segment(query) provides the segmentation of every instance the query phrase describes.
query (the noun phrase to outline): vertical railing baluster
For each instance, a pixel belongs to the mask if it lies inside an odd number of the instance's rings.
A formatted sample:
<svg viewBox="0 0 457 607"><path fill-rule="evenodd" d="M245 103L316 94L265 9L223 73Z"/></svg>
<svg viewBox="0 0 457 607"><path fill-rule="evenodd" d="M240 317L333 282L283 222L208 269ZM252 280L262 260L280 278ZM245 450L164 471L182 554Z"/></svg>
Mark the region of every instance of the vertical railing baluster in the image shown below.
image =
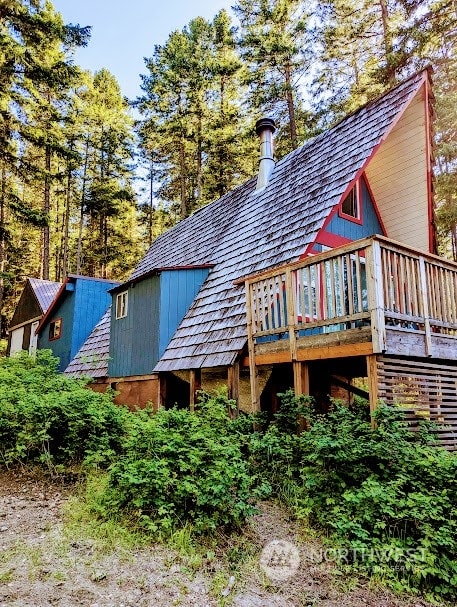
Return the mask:
<svg viewBox="0 0 457 607"><path fill-rule="evenodd" d="M430 300L429 293L425 258L421 255L419 259L420 275L421 294L423 317L424 315L425 343L426 356L432 356L432 341L430 320L429 307Z"/></svg>
<svg viewBox="0 0 457 607"><path fill-rule="evenodd" d="M366 271L368 295L368 306L371 316L371 324L373 347L373 353L383 353L386 349L386 338L383 287L382 275L381 250L379 241L373 240L372 244L366 250Z"/></svg>

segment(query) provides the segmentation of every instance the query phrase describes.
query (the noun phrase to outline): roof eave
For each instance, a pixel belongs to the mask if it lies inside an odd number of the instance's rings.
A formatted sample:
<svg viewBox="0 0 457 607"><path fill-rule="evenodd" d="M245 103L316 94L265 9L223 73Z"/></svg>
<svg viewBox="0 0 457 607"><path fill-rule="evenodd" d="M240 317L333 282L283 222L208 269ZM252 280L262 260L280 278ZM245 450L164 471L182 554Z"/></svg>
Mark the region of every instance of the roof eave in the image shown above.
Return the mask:
<svg viewBox="0 0 457 607"><path fill-rule="evenodd" d="M126 281L111 289L107 291L112 294L125 290L134 285L140 282L145 279L158 275L165 271L189 270L194 269L210 269L214 268L215 264L199 264L195 265L173 266L158 267L148 271L147 273L142 274L139 276Z"/></svg>

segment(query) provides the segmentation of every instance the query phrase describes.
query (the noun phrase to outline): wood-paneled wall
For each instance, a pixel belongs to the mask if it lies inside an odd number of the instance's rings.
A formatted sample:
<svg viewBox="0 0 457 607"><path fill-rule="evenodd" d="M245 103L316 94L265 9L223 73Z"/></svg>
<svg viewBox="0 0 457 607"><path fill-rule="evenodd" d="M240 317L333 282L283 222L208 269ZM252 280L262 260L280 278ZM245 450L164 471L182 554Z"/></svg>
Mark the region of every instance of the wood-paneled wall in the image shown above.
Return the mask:
<svg viewBox="0 0 457 607"><path fill-rule="evenodd" d="M427 143L425 87L423 87L412 102L372 159L366 169L366 174L379 209L388 237L419 249L426 251L430 251L429 234L428 186L427 173Z"/></svg>

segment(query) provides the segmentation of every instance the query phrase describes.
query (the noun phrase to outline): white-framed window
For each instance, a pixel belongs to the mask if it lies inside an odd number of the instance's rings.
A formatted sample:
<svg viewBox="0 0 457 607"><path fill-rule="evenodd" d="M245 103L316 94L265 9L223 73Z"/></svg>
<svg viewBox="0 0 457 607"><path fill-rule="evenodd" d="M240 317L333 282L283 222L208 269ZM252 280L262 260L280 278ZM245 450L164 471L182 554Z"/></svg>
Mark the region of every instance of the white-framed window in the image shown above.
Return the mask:
<svg viewBox="0 0 457 607"><path fill-rule="evenodd" d="M128 313L128 291L124 291L116 295L116 319L120 319L126 317Z"/></svg>
<svg viewBox="0 0 457 607"><path fill-rule="evenodd" d="M360 179L353 187L343 200L341 203L339 211L340 216L346 219L348 219L357 223L362 223L361 198L361 194Z"/></svg>

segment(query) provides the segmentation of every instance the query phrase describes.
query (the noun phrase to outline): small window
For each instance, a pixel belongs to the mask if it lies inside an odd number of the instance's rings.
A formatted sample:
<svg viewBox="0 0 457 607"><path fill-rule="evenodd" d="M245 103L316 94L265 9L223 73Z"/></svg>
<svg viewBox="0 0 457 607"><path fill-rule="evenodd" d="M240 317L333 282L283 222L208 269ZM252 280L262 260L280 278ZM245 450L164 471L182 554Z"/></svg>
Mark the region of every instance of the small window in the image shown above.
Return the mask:
<svg viewBox="0 0 457 607"><path fill-rule="evenodd" d="M345 217L350 218L354 220L360 221L361 217L360 206L360 201L358 184L356 184L344 199L341 204L340 210L340 214Z"/></svg>
<svg viewBox="0 0 457 607"><path fill-rule="evenodd" d="M62 319L60 318L51 322L49 328L49 340L55 340L60 338L61 337L62 325Z"/></svg>
<svg viewBox="0 0 457 607"><path fill-rule="evenodd" d="M126 317L128 312L128 290L118 294L116 300L116 319L120 319Z"/></svg>

